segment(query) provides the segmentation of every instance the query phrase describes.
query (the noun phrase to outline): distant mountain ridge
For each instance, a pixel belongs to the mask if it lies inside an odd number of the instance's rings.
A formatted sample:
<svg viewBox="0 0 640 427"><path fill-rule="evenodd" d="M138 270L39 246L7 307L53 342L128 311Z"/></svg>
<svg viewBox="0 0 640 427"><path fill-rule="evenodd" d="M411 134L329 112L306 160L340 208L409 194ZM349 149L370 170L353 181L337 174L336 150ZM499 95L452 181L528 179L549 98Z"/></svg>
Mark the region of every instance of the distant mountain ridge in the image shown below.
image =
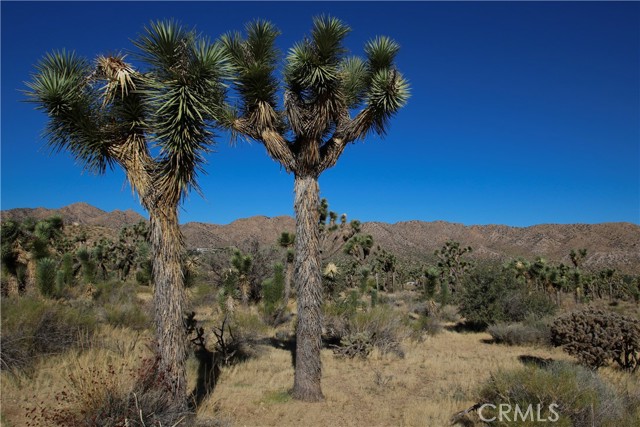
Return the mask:
<svg viewBox="0 0 640 427"><path fill-rule="evenodd" d="M3 221L10 219L20 221L30 217L36 220L44 219L55 215L59 215L64 219L67 224L77 223L83 225L103 226L103 227L119 229L125 225L137 223L142 220L147 220L143 216L132 210L120 211L122 210L115 210L111 212L107 212L83 202L79 202L57 209L52 209L40 207L36 208L19 208L1 211L1 216Z"/></svg>
<svg viewBox="0 0 640 427"><path fill-rule="evenodd" d="M526 227L513 227L502 225L476 225L470 226L442 221L429 222L419 221L408 221L392 224L377 222L363 222L362 231L373 236L376 243L405 259L418 260L429 257L448 240L454 240L473 247L474 258L499 260L517 257L532 259L541 256L551 261L570 263L568 255L571 249L586 248L589 252L584 264L595 268L612 267L624 272L640 273L640 225L628 223L575 224L545 224ZM262 215L249 218L239 219L226 225L191 222L181 226L188 248L217 248L237 245L254 239L262 245L273 245L282 231L295 231L295 220L289 216L267 217ZM85 203L76 203L59 209L25 208L1 211L2 220L10 219L21 220L29 216L35 219L42 219L55 214L61 215L67 223L72 223L116 229L128 224L134 224L146 218L131 210L106 212Z"/></svg>

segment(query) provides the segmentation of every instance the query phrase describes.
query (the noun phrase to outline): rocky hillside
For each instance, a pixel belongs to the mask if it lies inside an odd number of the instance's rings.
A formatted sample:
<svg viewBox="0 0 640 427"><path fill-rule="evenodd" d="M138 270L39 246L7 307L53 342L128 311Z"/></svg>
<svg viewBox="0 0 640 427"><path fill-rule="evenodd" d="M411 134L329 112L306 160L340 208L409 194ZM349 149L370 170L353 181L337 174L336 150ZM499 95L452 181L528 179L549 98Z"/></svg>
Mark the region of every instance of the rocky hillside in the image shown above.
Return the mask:
<svg viewBox="0 0 640 427"><path fill-rule="evenodd" d="M597 268L608 266L627 272L640 273L640 226L628 223L580 224L547 224L528 227L513 227L498 225L468 226L440 221L433 222L409 221L392 224L372 222L363 223L363 232L373 235L376 243L405 259L420 260L428 257L448 240L455 240L474 249L473 256L479 259L492 259L496 260L518 257L530 259L540 256L552 261L569 263L568 255L571 249L587 248L588 254L585 265ZM237 245L250 240L256 240L263 245L273 245L282 231L294 231L294 219L286 216L274 217L258 216L237 220L227 225L208 224L192 222L182 225L188 248L216 248ZM118 229L124 225L135 223L145 218L132 211L114 211L108 213L84 203L78 203L56 210L40 208L32 209L15 209L2 212L2 220L10 218L20 220L30 216L38 220L58 213L70 223Z"/></svg>
<svg viewBox="0 0 640 427"><path fill-rule="evenodd" d="M6 210L1 212L2 221L11 220L21 221L29 217L38 220L44 219L56 215L60 215L67 224L73 224L99 226L115 229L119 229L125 225L134 224L147 219L132 210L128 210L124 211L116 210L109 212L104 211L86 203L79 202L59 209L37 208L21 208Z"/></svg>
<svg viewBox="0 0 640 427"><path fill-rule="evenodd" d="M558 262L570 263L568 254L573 249L587 248L589 253L584 265L595 267L612 266L621 270L631 272L640 272L640 226L628 223L576 224L547 224L528 227L513 227L498 225L470 226L439 221L433 222L410 221L391 224L373 222L364 224L363 231L374 236L375 240L385 247L392 251L410 258L428 255L441 246L448 240L454 240L472 247L477 258L490 259L501 259L515 257L533 259L539 256Z"/></svg>
<svg viewBox="0 0 640 427"><path fill-rule="evenodd" d="M521 228L498 225L469 226L441 221L431 222L409 221L392 224L377 222L364 223L362 231L373 236L376 243L405 259L417 260L429 257L448 240L454 240L474 249L473 256L478 259L490 259L497 260L519 257L533 259L540 256L553 261L570 263L568 254L573 249L588 248L588 256L584 264L596 268L611 266L623 271L640 273L640 226L628 223L580 224L547 224ZM294 231L295 225L292 217L270 217L258 216L236 221L224 226L198 223L184 224L183 229L188 245L193 248L206 248L232 245L255 238L262 244L274 244L282 231Z"/></svg>
<svg viewBox="0 0 640 427"><path fill-rule="evenodd" d="M185 224L181 227L187 243L190 248L210 248L230 246L254 239L263 245L270 245L275 244L278 238L283 231L293 232L295 229L295 223L293 218L286 216L282 216L270 218L265 216L254 216L254 217L243 219L239 219L227 225L219 225L194 222Z"/></svg>

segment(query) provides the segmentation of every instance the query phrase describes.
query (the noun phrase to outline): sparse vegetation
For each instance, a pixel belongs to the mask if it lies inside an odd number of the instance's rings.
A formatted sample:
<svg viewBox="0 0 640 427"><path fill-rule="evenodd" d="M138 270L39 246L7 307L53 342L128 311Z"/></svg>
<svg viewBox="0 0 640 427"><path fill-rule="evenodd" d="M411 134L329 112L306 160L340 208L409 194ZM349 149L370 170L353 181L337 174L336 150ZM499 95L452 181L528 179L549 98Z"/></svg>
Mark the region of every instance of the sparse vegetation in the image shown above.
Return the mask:
<svg viewBox="0 0 640 427"><path fill-rule="evenodd" d="M284 286L286 273L279 250L244 244L242 252L231 247L212 254L197 254L199 261L191 264L193 282L188 291L203 334L203 347L193 346L189 362L189 376L198 415L171 411L163 413L153 409L163 398L161 394L148 394L135 382L143 359L131 360L125 369L114 362L151 337L151 289L118 269L115 258L108 256L118 246L102 235L78 236L66 233L58 238L76 242L61 253L49 242L40 249L48 255L55 275L53 294L34 285L30 295L3 298L1 352L3 381L17 393L25 393L51 361L72 359L107 350L110 360L98 359L64 372L73 373L74 381L62 377L49 394L59 399L29 406L34 412L24 419L5 411L3 423L55 425L56 419L78 422L100 418L138 422L130 417L142 410L145 425L188 417L196 425L206 425L209 419L233 420L252 419L227 410L226 398L244 389L232 385L239 382L256 387L255 382L269 377L270 369L277 369L277 381L258 392L253 400L271 406L293 406L288 390L295 346L296 306L290 303L285 311ZM373 369L361 401L390 400L390 393L405 389L420 393L416 380L434 381L427 372L449 372L439 380L438 397L424 395L439 402L432 407L420 408L398 400L395 407L402 408L410 426L423 421L425 414L431 414L434 425L444 424L451 414L473 404L475 388L495 371L495 362L486 365L486 374L481 376L475 362L466 369L464 378L446 367L453 363L458 370L472 353L477 358L490 357L511 370L519 368L519 356L534 353L544 366L563 354L548 346L553 310L566 311L555 296L541 291L539 286L520 277L515 266L474 266L467 271L449 305L442 305L439 269L428 264L408 270L398 261L396 274L417 284L393 287L391 275L380 264L389 257L373 243L363 265L341 256L328 260L323 273L326 285L333 287L324 306L324 343L328 348L322 357L329 376L349 377L349 369ZM632 374L601 367L601 375L615 379L615 397L620 409L619 425L633 425L634 392ZM594 298L610 304L613 311L635 315L632 297L610 299L607 273L602 275L602 287L591 281L591 289L603 288L601 300L594 292ZM485 316L488 333L459 334L448 329L462 320L458 309L466 319ZM87 400L69 388L88 390L90 383L82 384L91 372L102 392ZM143 260L149 255L145 245L130 244L132 260ZM239 278L245 273L249 298L243 303ZM108 342L113 331L134 335L116 343ZM325 383L332 396L341 396L331 378ZM138 261L129 266L129 271L144 271ZM385 425L394 424L391 417L378 413ZM89 280L83 269L83 262L92 273ZM565 303L579 304L572 298L560 298ZM210 408L222 404L222 415ZM143 360L153 359L153 353L146 351ZM436 279L425 287L424 280L430 276ZM19 226L28 230L38 221ZM509 346L490 345L489 339ZM251 400L244 407L251 414ZM560 291L571 294L571 286ZM296 423L278 420L283 425ZM83 416L77 409L85 407ZM583 380L576 387L587 385Z"/></svg>
<svg viewBox="0 0 640 427"><path fill-rule="evenodd" d="M86 170L101 173L114 164L120 167L151 219L119 228L69 225L58 215L1 222L1 300L0 369L3 391L0 420L6 426L99 426L362 425L446 425L453 411L467 407L455 421L470 426L479 403L541 405L543 417L557 404L558 426L636 426L640 424L640 386L636 378L640 359L640 277L613 268L584 248L549 255L514 258L453 240L455 227L435 239L437 251L403 244L410 234L349 220L333 211L319 193L318 178L337 163L347 145L373 134L384 135L392 118L407 102L410 87L395 65L400 46L385 36L366 42L363 57L349 57L344 39L351 30L337 18L323 16L314 18L311 31L282 58L275 42L280 32L269 22L257 20L246 25L246 35L230 32L214 42L172 21L152 22L134 42L139 54L134 64L118 53L88 61L67 50L47 54L37 65L25 95L48 116L48 145L70 153ZM234 135L257 141L294 179L295 233L271 229L269 238L227 236L226 243L186 249L177 209L196 183L216 127L224 127ZM530 412L518 425L534 425ZM227 90L237 97L227 105ZM402 253L398 247L411 247L412 254ZM397 225L411 231L415 224Z"/></svg>

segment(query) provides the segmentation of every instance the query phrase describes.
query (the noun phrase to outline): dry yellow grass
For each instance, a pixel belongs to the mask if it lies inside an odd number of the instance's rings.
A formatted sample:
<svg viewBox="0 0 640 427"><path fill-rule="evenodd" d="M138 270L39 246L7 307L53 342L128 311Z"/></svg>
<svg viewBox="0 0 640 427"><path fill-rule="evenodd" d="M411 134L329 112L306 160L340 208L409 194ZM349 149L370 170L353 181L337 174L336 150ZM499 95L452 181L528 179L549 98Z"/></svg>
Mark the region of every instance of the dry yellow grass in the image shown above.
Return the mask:
<svg viewBox="0 0 640 427"><path fill-rule="evenodd" d="M199 419L227 420L234 426L444 426L453 414L474 404L474 393L478 386L499 368L513 368L521 366L517 356L528 355L566 359L565 355L558 350L544 348L510 347L483 343L491 337L483 333L462 334L446 331L421 343L405 342L406 357L402 359L375 354L367 360L349 360L336 358L329 350L323 350L323 389L326 400L321 403L304 403L290 400L287 393L293 382L293 372L290 352L273 348L266 349L259 358L225 370L213 395L204 402L199 411Z"/></svg>
<svg viewBox="0 0 640 427"><path fill-rule="evenodd" d="M104 327L87 349L79 351L71 351L61 355L52 356L40 361L29 375L23 374L11 374L3 371L1 375L1 399L2 427L20 427L27 424L26 411L37 406L52 408L56 406L56 397L64 388L89 391L93 386L91 382L94 379L113 387L124 387L133 380L131 372L139 366L142 358L151 356L151 352L145 345L150 338L125 328ZM70 384L75 381L75 385Z"/></svg>
<svg viewBox="0 0 640 427"><path fill-rule="evenodd" d="M406 357L402 359L374 354L368 360L336 358L329 349L323 351L324 376L323 387L326 399L323 403L307 404L291 400L286 392L293 382L293 372L290 352L265 346L258 358L224 370L215 392L200 407L198 416L201 420L214 419L236 426L354 426L445 425L452 414L473 404L473 391L494 369L520 366L517 357L523 354L559 358L566 357L560 352L543 348L509 347L485 344L488 334L462 334L446 331L421 343L405 342ZM31 376L2 374L2 404L3 426L21 426L26 424L25 409L41 401L44 406L54 406L55 395L68 385L70 375L81 375L94 369L99 374L114 366L118 376L113 381L126 381L131 378L128 371L150 352L144 345L147 337L140 337L125 329L106 328L98 345L80 354L70 353L43 360ZM194 375L195 365L190 365Z"/></svg>
<svg viewBox="0 0 640 427"><path fill-rule="evenodd" d="M308 404L291 400L287 392L293 383L291 353L265 345L258 358L224 369L214 393L202 403L197 417L205 426L207 420L215 420L217 425L248 426L445 426L453 414L474 404L475 390L494 372L501 368L511 369L521 366L517 356L526 355L558 359L569 359L558 349L495 345L484 343L491 337L484 333L459 333L446 331L419 343L408 341L404 343L406 355L404 359L374 353L368 360L336 358L330 350L323 350L323 388L326 398L324 402ZM104 328L96 347L80 353L76 352L47 359L41 362L32 377L2 374L2 426L25 426L25 409L40 401L46 406L53 405L55 396L68 383L70 375L79 375L92 369L105 373L110 365L116 368L116 382L130 380L129 368L139 365L140 357L150 355L145 345L149 337L141 337L125 329ZM629 382L628 377L612 369L606 369L605 376L627 388L640 391L637 382ZM195 378L195 362L189 364L192 382Z"/></svg>

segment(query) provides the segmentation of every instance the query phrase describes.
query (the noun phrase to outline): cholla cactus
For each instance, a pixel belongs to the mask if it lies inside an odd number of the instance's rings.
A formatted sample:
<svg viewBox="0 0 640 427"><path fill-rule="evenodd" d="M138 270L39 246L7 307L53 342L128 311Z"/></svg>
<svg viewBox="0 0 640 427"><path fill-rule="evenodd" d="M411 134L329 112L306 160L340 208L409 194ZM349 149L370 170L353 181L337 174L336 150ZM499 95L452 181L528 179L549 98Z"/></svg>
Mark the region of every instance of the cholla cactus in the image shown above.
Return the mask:
<svg viewBox="0 0 640 427"><path fill-rule="evenodd" d="M551 329L551 338L554 345L563 347L566 352L577 357L581 363L595 370L613 360L623 369L633 372L640 366L639 354L640 350L640 321L608 311L597 309L586 310L569 313L556 319Z"/></svg>

